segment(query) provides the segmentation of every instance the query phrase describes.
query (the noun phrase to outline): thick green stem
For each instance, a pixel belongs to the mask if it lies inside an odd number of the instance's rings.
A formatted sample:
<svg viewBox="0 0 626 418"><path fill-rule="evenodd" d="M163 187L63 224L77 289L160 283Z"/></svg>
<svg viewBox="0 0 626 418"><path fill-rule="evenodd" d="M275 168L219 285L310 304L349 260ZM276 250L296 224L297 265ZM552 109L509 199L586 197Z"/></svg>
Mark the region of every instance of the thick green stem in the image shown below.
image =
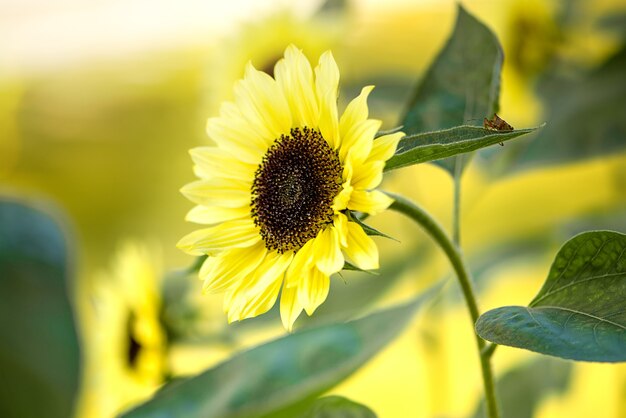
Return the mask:
<svg viewBox="0 0 626 418"><path fill-rule="evenodd" d="M481 354L484 357L490 358L492 356L496 349L498 345L494 343L489 343L482 349Z"/></svg>
<svg viewBox="0 0 626 418"><path fill-rule="evenodd" d="M448 236L439 223L435 220L424 210L415 204L400 196L390 194L394 201L390 208L407 216L419 224L436 242L442 249L448 258L455 272L462 290L473 324L478 320L479 312L469 272L464 263L463 258L459 249ZM494 380L490 360L490 355L482 355L486 342L475 333L483 380L488 418L500 418L496 400Z"/></svg>
<svg viewBox="0 0 626 418"><path fill-rule="evenodd" d="M460 225L461 191L461 180L463 168L463 155L456 155L455 160L453 182L453 205L452 228L452 241L458 246L460 246Z"/></svg>

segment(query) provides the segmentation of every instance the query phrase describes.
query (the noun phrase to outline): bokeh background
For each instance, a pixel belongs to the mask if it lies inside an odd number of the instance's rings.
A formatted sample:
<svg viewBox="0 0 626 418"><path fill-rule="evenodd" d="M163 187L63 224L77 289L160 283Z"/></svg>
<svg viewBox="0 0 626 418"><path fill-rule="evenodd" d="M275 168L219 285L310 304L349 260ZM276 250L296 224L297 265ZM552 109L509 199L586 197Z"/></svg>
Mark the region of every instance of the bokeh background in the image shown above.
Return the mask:
<svg viewBox="0 0 626 418"><path fill-rule="evenodd" d="M210 143L203 130L207 118L215 114L220 102L231 97L232 88L248 61L269 72L288 44L295 43L314 63L322 52L331 48L341 70L340 108L366 84L377 85L370 98L370 115L384 121L383 129L396 127L412 90L449 35L456 11L455 1L233 1L3 0L0 4L0 198L5 206L15 201L38 211L27 216L0 219L34 230L41 221L63 231L61 237L41 240L35 248L67 262L67 300L76 324L78 346L73 352L79 377L72 405L56 416L109 417L153 394L165 381L200 372L241 350L283 334L277 312L229 326L222 312L220 295L201 295L201 283L188 271L196 261L174 248L178 239L194 227L183 220L191 205L177 191L193 178L188 148ZM473 1L461 3L499 36L505 54L499 115L518 129L548 123L538 134L485 150L475 157L463 177L461 241L480 291L481 310L509 304L527 304L541 286L559 246L578 232L596 228L626 232L626 3L618 0L584 1L529 0ZM470 417L479 413L482 388L470 321L460 297L453 287L419 315L404 333L371 362L331 392L366 404L381 417ZM626 417L626 367L617 365L566 362L500 346L493 358L506 417ZM312 318L298 321L300 326L348 318L413 296L450 273L446 259L419 230L392 212L373 218L372 224L400 241L381 240L381 276L346 275L333 281L329 299ZM424 164L394 172L385 179L384 189L404 194L428 209L449 229L452 209L452 179L436 165ZM20 314L45 330L47 319L11 308L13 284L2 287L1 360L8 364L20 355L17 347L31 347L44 360L52 350L20 328ZM31 410L0 371L0 410L9 415ZM65 296L40 289L17 294L45 311ZM49 391L49 387L32 388L32 395ZM26 229L11 233L28 236Z"/></svg>

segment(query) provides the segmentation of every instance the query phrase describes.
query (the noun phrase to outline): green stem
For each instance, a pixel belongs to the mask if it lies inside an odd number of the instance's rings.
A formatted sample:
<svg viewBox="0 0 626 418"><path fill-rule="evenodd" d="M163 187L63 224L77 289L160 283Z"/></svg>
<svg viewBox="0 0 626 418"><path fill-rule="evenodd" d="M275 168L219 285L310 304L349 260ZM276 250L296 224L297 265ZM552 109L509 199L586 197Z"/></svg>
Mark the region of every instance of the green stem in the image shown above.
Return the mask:
<svg viewBox="0 0 626 418"><path fill-rule="evenodd" d="M453 206L452 229L452 241L458 246L460 246L460 217L461 195L461 181L463 166L463 155L456 155L455 160L453 182Z"/></svg>
<svg viewBox="0 0 626 418"><path fill-rule="evenodd" d="M498 345L494 343L491 343L482 348L481 355L481 356L489 358L492 356L496 349Z"/></svg>
<svg viewBox="0 0 626 418"><path fill-rule="evenodd" d="M436 242L446 254L455 272L462 290L473 324L478 320L479 312L471 280L459 249L448 236L439 223L423 209L401 196L389 194L395 200L390 208L409 217L420 225ZM489 355L481 355L487 343L475 333L476 340L481 367L488 417L493 418L499 418L499 413L497 405L493 375Z"/></svg>

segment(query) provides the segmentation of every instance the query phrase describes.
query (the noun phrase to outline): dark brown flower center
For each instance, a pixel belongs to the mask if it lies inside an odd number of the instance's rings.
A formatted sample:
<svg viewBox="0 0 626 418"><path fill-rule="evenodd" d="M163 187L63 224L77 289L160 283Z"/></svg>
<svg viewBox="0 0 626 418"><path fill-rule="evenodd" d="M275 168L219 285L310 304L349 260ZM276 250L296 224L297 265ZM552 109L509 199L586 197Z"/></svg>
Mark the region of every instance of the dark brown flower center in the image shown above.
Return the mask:
<svg viewBox="0 0 626 418"><path fill-rule="evenodd" d="M251 212L254 222L260 229L262 238L267 249L283 253L287 251L297 251L309 240L315 237L324 226L332 223L333 217L332 202L341 189L342 179L342 167L336 151L332 149L318 131L306 127L292 129L289 135L283 135L269 148L256 172L252 188Z"/></svg>

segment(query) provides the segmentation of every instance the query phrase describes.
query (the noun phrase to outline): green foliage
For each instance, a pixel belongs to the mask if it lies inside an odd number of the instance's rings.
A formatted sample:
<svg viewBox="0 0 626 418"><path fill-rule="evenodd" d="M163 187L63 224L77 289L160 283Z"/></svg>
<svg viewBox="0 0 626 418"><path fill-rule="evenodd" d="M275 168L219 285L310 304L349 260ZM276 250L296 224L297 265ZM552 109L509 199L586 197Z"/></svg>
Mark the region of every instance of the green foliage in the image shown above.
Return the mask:
<svg viewBox="0 0 626 418"><path fill-rule="evenodd" d="M372 236L378 236L383 237L397 241L396 239L370 226L364 223L359 217L354 215L351 211L347 211L348 219L353 222L357 223L363 230L367 235Z"/></svg>
<svg viewBox="0 0 626 418"><path fill-rule="evenodd" d="M476 329L480 336L495 343L522 348L541 353L574 360L605 362L626 361L626 310L623 305L626 300L626 235L608 231L594 231L581 234L567 242L558 253L543 287L528 307L511 306L494 309L482 315L477 322Z"/></svg>
<svg viewBox="0 0 626 418"><path fill-rule="evenodd" d="M376 418L376 414L369 408L361 404L352 401L346 398L338 396L328 396L317 399L311 406L308 411L303 414L301 418Z"/></svg>
<svg viewBox="0 0 626 418"><path fill-rule="evenodd" d="M496 383L497 391L502 409L502 416L508 418L533 418L537 408L544 399L551 395L564 392L567 388L571 374L572 364L558 359L543 357L531 362L521 364L505 373ZM485 417L484 402L481 402L473 415L473 418Z"/></svg>
<svg viewBox="0 0 626 418"><path fill-rule="evenodd" d="M470 14L459 3L457 18L454 31L447 43L427 72L417 87L414 95L402 120L403 130L409 135L423 132L436 131L470 123L482 125L484 117L490 118L497 111L500 85L500 75L503 59L503 53L496 37L487 27ZM454 174L455 159L438 162L443 167ZM438 158L447 157L455 154L445 155Z"/></svg>
<svg viewBox="0 0 626 418"><path fill-rule="evenodd" d="M141 418L171 416L200 417L261 417L276 413L288 416L297 416L295 411L305 410L315 398L351 374L400 333L426 296L423 296L409 303L372 314L363 318L344 323L338 323L306 329L233 356L227 361L192 378L175 383L163 389L158 396L122 416L126 418Z"/></svg>
<svg viewBox="0 0 626 418"><path fill-rule="evenodd" d="M65 418L72 415L79 374L79 349L72 311L68 297L68 284L70 273L65 237L58 224L45 214L33 208L18 203L0 200L0 417L38 417Z"/></svg>
<svg viewBox="0 0 626 418"><path fill-rule="evenodd" d="M492 145L504 142L525 134L532 132L537 128L524 129L511 131L497 131L471 126L459 126L450 129L411 135L402 139L394 156L387 161L384 171L388 171L411 165L440 159L477 150Z"/></svg>

